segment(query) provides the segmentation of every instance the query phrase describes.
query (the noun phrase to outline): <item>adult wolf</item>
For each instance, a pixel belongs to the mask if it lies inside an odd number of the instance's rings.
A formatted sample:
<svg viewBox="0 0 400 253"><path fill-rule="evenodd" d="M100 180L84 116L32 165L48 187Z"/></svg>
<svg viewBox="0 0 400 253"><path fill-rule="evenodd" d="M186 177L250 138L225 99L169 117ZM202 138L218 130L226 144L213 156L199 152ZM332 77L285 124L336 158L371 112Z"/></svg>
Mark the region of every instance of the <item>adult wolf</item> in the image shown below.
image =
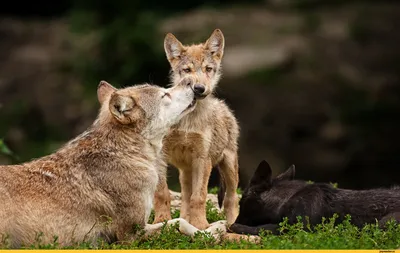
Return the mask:
<svg viewBox="0 0 400 253"><path fill-rule="evenodd" d="M65 145L53 154L19 165L0 166L0 235L13 248L35 243L39 236L42 243L52 243L56 235L61 246L87 241L94 242L101 237L109 242L133 239L133 228L137 225L145 228L147 233L161 228L162 224L147 224L159 178L165 178L161 142L171 126L194 109L195 96L192 87L194 83L190 78L186 78L177 85L169 89L146 85L141 85L118 90L104 81L100 82L97 93L101 108L97 119L89 129ZM192 226L185 226L182 232L192 234L198 230ZM180 219L182 226L188 223Z"/></svg>

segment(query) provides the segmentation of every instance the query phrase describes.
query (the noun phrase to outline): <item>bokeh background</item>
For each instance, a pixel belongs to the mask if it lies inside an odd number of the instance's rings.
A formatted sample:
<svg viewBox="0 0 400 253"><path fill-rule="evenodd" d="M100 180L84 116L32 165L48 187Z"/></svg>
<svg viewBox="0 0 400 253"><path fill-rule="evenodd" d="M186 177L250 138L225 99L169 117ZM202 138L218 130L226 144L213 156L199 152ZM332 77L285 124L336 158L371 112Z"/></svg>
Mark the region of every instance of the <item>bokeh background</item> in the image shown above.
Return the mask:
<svg viewBox="0 0 400 253"><path fill-rule="evenodd" d="M268 160L276 174L292 164L296 165L298 178L316 181L337 182L341 187L363 188L399 184L400 142L400 85L400 4L396 1L295 0L232 1L200 0L182 1L140 1L48 0L44 1L5 1L0 9L0 139L0 164L9 164L26 161L51 153L68 140L82 132L94 121L99 107L96 97L96 88L100 80L106 80L118 87L148 82L164 86L168 83L169 66L163 50L163 40L166 32L173 32L183 43L204 42L216 27L222 29L226 40L225 55L223 61L223 76L216 94L227 102L234 111L242 129L240 139L240 169L241 187L245 186L255 168L262 158ZM172 189L179 189L176 170L171 169L169 181ZM217 183L217 173L213 173L210 187Z"/></svg>

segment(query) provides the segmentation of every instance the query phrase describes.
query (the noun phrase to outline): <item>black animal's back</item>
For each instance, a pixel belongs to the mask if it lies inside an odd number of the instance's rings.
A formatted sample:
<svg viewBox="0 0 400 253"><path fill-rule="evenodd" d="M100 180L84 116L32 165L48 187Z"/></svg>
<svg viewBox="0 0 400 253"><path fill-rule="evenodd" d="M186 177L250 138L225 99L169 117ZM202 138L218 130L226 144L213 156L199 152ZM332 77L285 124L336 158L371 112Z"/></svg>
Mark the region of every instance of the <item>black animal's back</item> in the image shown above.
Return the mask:
<svg viewBox="0 0 400 253"><path fill-rule="evenodd" d="M364 190L358 191L354 190L340 189L334 196L332 203L332 207L333 211L341 215L350 214L352 223L358 226L362 226L366 223L373 223L391 213L400 212L400 188L377 188L379 189Z"/></svg>

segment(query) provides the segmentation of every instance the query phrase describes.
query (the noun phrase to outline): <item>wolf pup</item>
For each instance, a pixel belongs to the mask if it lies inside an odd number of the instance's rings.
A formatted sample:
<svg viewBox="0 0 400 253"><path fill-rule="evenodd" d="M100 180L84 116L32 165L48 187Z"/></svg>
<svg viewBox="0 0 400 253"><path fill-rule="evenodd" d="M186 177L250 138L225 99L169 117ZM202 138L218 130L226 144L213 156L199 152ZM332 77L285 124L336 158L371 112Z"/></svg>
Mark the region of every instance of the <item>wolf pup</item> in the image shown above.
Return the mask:
<svg viewBox="0 0 400 253"><path fill-rule="evenodd" d="M193 90L194 81L187 77L177 85L169 89L146 85L141 85L118 90L103 80L98 87L98 98L101 104L99 114L94 124L83 133L52 154L20 165L0 166L0 235L7 239L12 248L37 242L38 237L44 243L52 243L56 235L59 245L70 245L76 242L89 241L94 242L100 238L110 242L130 239L135 225L150 229L160 227L154 225L146 226L151 211L154 195L159 178L166 177L159 168L164 168L161 149L163 139L170 127L194 109L195 96Z"/></svg>
<svg viewBox="0 0 400 253"><path fill-rule="evenodd" d="M305 181L294 180L295 172L294 164L286 171L273 179L271 177L272 172L270 166L266 161L262 161L259 165L253 176L240 201L240 213L235 223L229 228L232 232L246 234L251 234L255 235L259 233L261 229L272 231L272 233L278 234L279 223L287 216L290 224L297 223L297 216L301 216L304 223L307 224L307 216L311 226L321 223L323 217L328 218L332 217L335 213L339 216L336 222L342 222L347 214L351 214L351 223L359 227L369 223L374 223L379 220L379 226L383 226L392 218L400 222L400 188L363 190L353 190L334 188L331 184L325 183L316 183L310 184Z"/></svg>
<svg viewBox="0 0 400 253"><path fill-rule="evenodd" d="M238 185L238 149L237 144L239 133L239 126L232 112L224 102L213 96L213 92L221 75L221 64L224 48L224 36L220 30L216 29L205 43L196 45L184 46L175 36L170 33L165 36L164 46L167 58L171 66L171 77L173 85L177 85L182 77L191 77L195 80L194 91L198 96L192 112L181 119L179 123L173 127L171 131L164 140L164 146L168 163L179 169L182 200L182 206L180 212L180 217L186 219L193 225L201 229L209 226L206 216L206 199L209 177L213 167L218 167L226 190L226 195L224 203L224 209L228 224L232 224L236 219L238 212L238 200L236 192ZM155 198L155 222L171 219L170 208L170 197L166 180L159 183Z"/></svg>

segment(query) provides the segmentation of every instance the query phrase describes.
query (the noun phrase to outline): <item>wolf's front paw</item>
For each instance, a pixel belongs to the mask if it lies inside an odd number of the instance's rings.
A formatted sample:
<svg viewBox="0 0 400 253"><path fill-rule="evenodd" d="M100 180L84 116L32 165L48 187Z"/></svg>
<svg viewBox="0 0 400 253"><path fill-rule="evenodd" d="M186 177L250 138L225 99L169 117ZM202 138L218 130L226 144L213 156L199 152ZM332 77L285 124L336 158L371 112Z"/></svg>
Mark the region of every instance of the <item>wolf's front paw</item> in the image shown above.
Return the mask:
<svg viewBox="0 0 400 253"><path fill-rule="evenodd" d="M210 225L205 231L210 232L213 236L222 235L226 234L227 230L227 221L225 220L220 220L222 221L218 221L211 224Z"/></svg>
<svg viewBox="0 0 400 253"><path fill-rule="evenodd" d="M225 240L236 242L241 242L239 241L243 240L254 243L259 243L261 240L259 236L250 235L246 235L231 233L226 233L224 237L224 241Z"/></svg>

